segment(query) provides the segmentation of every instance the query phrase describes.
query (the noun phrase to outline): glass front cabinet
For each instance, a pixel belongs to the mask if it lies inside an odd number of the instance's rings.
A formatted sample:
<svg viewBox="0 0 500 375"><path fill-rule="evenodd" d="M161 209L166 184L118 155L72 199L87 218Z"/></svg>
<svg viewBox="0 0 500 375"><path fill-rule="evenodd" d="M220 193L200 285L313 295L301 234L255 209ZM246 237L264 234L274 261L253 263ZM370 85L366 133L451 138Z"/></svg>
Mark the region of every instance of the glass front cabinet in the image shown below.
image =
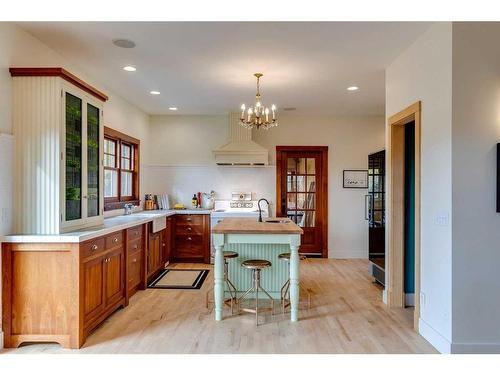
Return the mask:
<svg viewBox="0 0 500 375"><path fill-rule="evenodd" d="M103 144L102 105L97 101L87 95L81 95L72 88L65 85L63 89L63 112L64 134L62 161L62 167L64 179L64 193L61 197L61 205L63 210L61 214L62 228L80 227L86 224L95 224L102 220L103 210L103 170L102 166Z"/></svg>
<svg viewBox="0 0 500 375"><path fill-rule="evenodd" d="M107 97L102 93L61 68L10 68L13 79L13 129L15 146L14 163L16 172L14 178L14 197L16 209L14 215L14 229L16 233L31 234L57 234L100 224L103 222L104 205L103 190L103 145L104 139L103 106Z"/></svg>

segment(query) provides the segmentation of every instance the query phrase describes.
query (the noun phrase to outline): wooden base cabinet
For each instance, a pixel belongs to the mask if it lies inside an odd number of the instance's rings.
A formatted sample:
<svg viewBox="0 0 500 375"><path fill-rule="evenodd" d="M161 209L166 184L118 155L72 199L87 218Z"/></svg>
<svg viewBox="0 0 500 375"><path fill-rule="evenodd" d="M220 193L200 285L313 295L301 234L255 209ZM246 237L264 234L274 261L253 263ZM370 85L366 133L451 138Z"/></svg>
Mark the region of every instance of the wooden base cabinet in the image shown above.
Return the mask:
<svg viewBox="0 0 500 375"><path fill-rule="evenodd" d="M172 254L173 261L180 262L191 262L210 263L210 215L198 214L181 214L175 216L174 243L173 256Z"/></svg>
<svg viewBox="0 0 500 375"><path fill-rule="evenodd" d="M165 266L170 260L172 245L172 239L173 217L168 217L166 220L166 228L156 233L149 233L149 237L147 255L147 277L149 283Z"/></svg>
<svg viewBox="0 0 500 375"><path fill-rule="evenodd" d="M78 244L64 243L37 244L33 243L2 243L2 287L4 347L17 347L24 342L57 342L67 348L80 348L90 332L117 309L127 305L131 290L143 288L144 268L142 261L144 245L143 241L144 225L117 232Z"/></svg>

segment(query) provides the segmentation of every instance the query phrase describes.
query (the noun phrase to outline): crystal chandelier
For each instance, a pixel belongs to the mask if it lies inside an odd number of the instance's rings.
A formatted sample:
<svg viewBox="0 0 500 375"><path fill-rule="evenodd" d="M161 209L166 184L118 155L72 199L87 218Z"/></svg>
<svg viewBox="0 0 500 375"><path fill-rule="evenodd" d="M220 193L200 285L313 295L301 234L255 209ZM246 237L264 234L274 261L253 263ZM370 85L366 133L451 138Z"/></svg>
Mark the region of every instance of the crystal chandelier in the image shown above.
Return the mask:
<svg viewBox="0 0 500 375"><path fill-rule="evenodd" d="M245 104L241 104L241 108L240 125L248 129L256 128L259 129L261 128L266 130L270 128L278 125L276 118L276 107L273 103L270 110L267 106L266 108L261 102L260 85L260 78L264 75L261 73L255 73L254 75L257 79L257 87L256 100L255 105L250 107L246 108Z"/></svg>

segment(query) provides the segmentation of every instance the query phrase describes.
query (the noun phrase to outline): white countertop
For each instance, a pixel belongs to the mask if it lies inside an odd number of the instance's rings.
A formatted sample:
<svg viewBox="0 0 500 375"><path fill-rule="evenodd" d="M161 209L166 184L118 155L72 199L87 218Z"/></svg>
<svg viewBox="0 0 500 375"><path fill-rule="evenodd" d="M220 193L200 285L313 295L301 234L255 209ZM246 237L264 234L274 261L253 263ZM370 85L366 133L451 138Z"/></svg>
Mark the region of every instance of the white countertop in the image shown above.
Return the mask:
<svg viewBox="0 0 500 375"><path fill-rule="evenodd" d="M103 225L91 227L85 229L54 235L23 234L19 235L14 234L0 237L0 242L21 243L79 243L94 238L102 236L121 230L152 221L156 218L172 216L176 214L210 214L212 210L196 209L188 209L184 210L162 210L142 211L134 213L130 215L122 215L104 219Z"/></svg>

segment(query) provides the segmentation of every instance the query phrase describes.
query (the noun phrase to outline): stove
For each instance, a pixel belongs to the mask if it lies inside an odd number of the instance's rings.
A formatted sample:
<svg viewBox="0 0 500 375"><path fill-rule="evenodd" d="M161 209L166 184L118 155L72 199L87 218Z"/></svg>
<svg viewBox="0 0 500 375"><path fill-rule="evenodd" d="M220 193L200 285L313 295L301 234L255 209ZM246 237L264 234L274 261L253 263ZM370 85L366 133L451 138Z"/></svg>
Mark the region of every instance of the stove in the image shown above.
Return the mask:
<svg viewBox="0 0 500 375"><path fill-rule="evenodd" d="M226 217L246 217L258 219L259 213L257 200L252 200L252 193L242 192L232 192L230 200L215 200L214 209L211 214L211 228L212 228ZM262 217L266 219L269 215L267 206L264 201L262 204ZM213 245L213 234L211 237L211 262L213 265L215 249Z"/></svg>

